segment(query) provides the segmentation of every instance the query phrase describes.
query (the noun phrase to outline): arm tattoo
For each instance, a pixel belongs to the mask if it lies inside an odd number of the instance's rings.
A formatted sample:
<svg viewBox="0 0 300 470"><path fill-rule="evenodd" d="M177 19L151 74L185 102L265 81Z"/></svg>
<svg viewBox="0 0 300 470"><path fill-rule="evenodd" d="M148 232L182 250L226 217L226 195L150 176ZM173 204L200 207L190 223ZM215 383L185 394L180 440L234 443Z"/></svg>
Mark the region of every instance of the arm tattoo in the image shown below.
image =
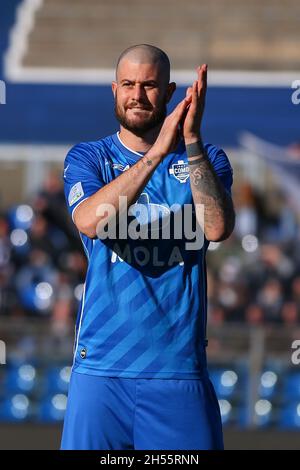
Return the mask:
<svg viewBox="0 0 300 470"><path fill-rule="evenodd" d="M152 160L146 157L146 162L144 158L142 159L143 163L145 163L148 167L149 165L149 167L153 165L153 164Z"/></svg>
<svg viewBox="0 0 300 470"><path fill-rule="evenodd" d="M233 230L235 215L232 200L221 183L207 155L203 146L199 150L196 160L189 159L190 169L190 179L193 198L195 204L204 204L204 213L205 233L209 234L210 231L214 231L218 226L223 227L223 239L227 238Z"/></svg>
<svg viewBox="0 0 300 470"><path fill-rule="evenodd" d="M203 175L202 174L201 167L200 169L198 164L197 168L193 169L190 170L190 177L192 182L197 189L199 187L198 183L202 178Z"/></svg>

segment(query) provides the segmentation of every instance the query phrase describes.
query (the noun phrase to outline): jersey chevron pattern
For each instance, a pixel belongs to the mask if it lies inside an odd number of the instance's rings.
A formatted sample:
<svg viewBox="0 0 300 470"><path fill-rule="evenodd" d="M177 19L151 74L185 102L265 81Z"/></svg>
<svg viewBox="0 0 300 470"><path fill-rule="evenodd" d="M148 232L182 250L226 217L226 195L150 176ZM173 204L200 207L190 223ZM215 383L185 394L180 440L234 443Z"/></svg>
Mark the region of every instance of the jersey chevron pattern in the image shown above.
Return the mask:
<svg viewBox="0 0 300 470"><path fill-rule="evenodd" d="M168 239L116 240L91 239L80 233L88 263L88 269L76 323L73 370L80 373L103 376L139 378L201 378L206 370L206 320L207 308L205 255L209 242L205 239L202 249L187 250L183 240ZM72 148L65 159L64 172L64 183L66 202L71 216L79 204L133 165L142 155L126 147L117 133L97 141L81 143ZM143 190L136 204L146 207L147 211L135 211L132 218L136 217L141 225L156 213L161 220L174 203L182 207L186 204L193 205L185 147L182 141L175 152L168 155L157 168ZM232 168L224 151L210 144L204 144L209 158L224 187L230 194L232 182Z"/></svg>

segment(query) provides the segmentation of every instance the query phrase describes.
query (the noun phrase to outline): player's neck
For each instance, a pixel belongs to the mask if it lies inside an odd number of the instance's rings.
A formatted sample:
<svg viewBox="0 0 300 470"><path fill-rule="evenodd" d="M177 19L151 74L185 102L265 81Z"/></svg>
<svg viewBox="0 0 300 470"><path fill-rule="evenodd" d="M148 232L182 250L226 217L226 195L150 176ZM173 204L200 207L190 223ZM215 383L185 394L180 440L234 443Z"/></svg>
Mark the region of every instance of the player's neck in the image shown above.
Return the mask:
<svg viewBox="0 0 300 470"><path fill-rule="evenodd" d="M143 153L148 151L151 148L157 137L160 130L156 128L151 130L146 134L142 136L138 136L134 134L130 131L126 129L121 126L120 128L119 137L122 143L127 147L137 152Z"/></svg>

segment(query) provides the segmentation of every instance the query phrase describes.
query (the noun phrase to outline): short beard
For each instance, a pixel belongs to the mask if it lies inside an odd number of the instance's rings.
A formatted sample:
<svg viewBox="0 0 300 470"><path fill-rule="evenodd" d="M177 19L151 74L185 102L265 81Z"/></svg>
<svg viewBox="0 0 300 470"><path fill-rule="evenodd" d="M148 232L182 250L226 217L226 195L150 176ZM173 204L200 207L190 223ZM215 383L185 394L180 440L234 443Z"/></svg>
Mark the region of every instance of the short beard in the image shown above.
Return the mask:
<svg viewBox="0 0 300 470"><path fill-rule="evenodd" d="M125 112L121 111L117 103L117 98L116 96L114 110L116 118L121 125L121 126L138 136L141 137L147 133L147 132L163 123L167 114L167 107L166 102L163 102L160 108L155 111L149 119L142 122L138 124L131 124L127 118Z"/></svg>

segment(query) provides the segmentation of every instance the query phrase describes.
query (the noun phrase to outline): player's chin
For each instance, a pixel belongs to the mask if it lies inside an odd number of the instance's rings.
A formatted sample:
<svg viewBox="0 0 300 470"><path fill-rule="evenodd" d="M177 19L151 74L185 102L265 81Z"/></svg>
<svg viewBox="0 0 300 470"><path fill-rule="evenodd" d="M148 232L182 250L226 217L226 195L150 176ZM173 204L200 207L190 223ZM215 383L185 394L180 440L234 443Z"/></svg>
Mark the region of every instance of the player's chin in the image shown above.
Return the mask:
<svg viewBox="0 0 300 470"><path fill-rule="evenodd" d="M141 113L142 114L132 116L128 119L127 120L130 125L134 127L139 127L139 126L143 127L148 125L149 122L150 124L152 120L152 116L146 115Z"/></svg>
<svg viewBox="0 0 300 470"><path fill-rule="evenodd" d="M130 121L141 121L147 120L147 121L151 120L152 116L152 115L151 111L147 110L139 109L133 109L135 110L130 110L130 111L127 115Z"/></svg>

